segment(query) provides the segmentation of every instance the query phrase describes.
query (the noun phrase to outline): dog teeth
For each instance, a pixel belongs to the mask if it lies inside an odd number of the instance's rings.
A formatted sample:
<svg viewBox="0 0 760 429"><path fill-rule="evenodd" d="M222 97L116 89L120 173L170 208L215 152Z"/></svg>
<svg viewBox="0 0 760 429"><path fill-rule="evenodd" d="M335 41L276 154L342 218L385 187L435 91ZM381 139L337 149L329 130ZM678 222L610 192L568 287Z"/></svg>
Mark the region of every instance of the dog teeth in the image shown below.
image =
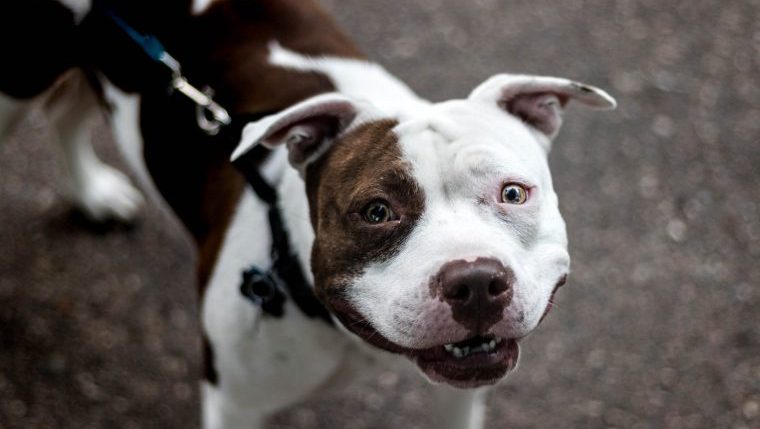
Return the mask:
<svg viewBox="0 0 760 429"><path fill-rule="evenodd" d="M462 347L455 346L454 344L448 344L444 345L444 349L450 354L459 359L466 357L474 353L488 353L492 352L501 341L501 339L497 338L481 344L475 347L464 346Z"/></svg>

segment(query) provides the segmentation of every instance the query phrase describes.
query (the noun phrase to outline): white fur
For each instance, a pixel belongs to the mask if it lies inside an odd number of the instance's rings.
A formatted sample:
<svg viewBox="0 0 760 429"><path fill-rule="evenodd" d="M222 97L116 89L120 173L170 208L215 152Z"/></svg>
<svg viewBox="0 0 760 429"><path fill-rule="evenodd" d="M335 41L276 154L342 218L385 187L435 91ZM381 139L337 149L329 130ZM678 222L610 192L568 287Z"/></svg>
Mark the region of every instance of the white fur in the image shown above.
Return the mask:
<svg viewBox="0 0 760 429"><path fill-rule="evenodd" d="M308 319L290 306L285 320L274 320L262 316L258 309L245 300L238 291L241 270L253 263L267 268L269 244L265 207L250 194L246 194L241 202L226 238L203 305L203 323L216 355L215 365L221 377L218 387L204 385L204 428L257 427L265 416L308 394L323 391L325 386L335 387L356 379L358 375L367 376L388 365L409 364L404 358L373 349L351 334L322 326L322 322ZM273 45L273 62L322 71L342 90L350 92L361 111L356 123L376 118L379 110L385 117L394 114L409 116L431 107L377 66L362 62L325 58L317 60L307 59ZM284 148L280 148L265 168L266 175L278 185L279 194L289 196L281 200L281 207L290 235L292 245L310 278L310 254L314 236L310 221L303 180L297 171L288 167ZM482 427L483 411L481 395L442 387L440 406L430 415L440 417L439 427L449 429L474 429ZM248 127L235 157L244 152L263 137L275 123L294 112L286 111ZM283 352L298 362L297 377L292 377L294 368L273 366L276 360L255 358L263 352L269 354ZM345 99L347 94L318 97L298 107L306 112L311 105ZM360 100L369 101L370 107Z"/></svg>
<svg viewBox="0 0 760 429"><path fill-rule="evenodd" d="M366 346L356 344L351 338L320 321L307 318L290 301L286 307L286 317L279 319L263 315L260 309L242 296L239 289L242 270L254 264L263 268L268 267L270 238L268 234L265 206L249 192L245 192L228 232L208 287L202 307L203 328L211 342L214 352L214 363L220 379L218 386L204 385L204 429L230 429L255 427L263 418L312 394L336 384L344 384L341 380L357 378L359 368L365 376L373 374L374 355L361 352ZM282 164L283 160L276 156L272 163ZM302 213L303 206L295 209ZM286 212L293 213L286 207Z"/></svg>
<svg viewBox="0 0 760 429"><path fill-rule="evenodd" d="M77 23L81 21L84 17L90 10L92 6L92 0L55 0L61 3L73 12Z"/></svg>
<svg viewBox="0 0 760 429"><path fill-rule="evenodd" d="M494 104L489 106L467 100L439 103L419 118L401 123L396 129L404 156L411 163L415 177L425 193L425 213L399 254L390 261L369 265L352 289L354 303L383 335L402 346L423 348L440 344L441 338L424 328L425 307L429 305L428 282L445 263L454 260L472 260L479 257L495 258L514 271L516 276L513 299L497 336L516 338L526 335L537 325L556 282L568 269L564 223L559 213L545 154L535 137L519 120L507 115ZM535 187L527 204L516 206L496 203L502 184L516 180ZM453 342L467 338L465 329L443 326ZM509 223L496 216L501 211ZM488 203L476 204L480 198Z"/></svg>
<svg viewBox="0 0 760 429"><path fill-rule="evenodd" d="M536 90L538 84L576 89L575 83L563 79L500 75L477 88L468 99L435 104L425 102L377 65L354 60L304 57L271 42L270 62L278 66L323 73L333 82L340 94L319 96L248 127L236 156L250 149L277 128L277 124L339 100L353 102L359 118L383 116L397 119L399 124L395 129L403 153L425 195L425 212L399 253L389 261L368 265L349 290L349 298L378 331L401 346L424 348L440 344L443 334L455 341L465 339L466 331L452 322L439 327L445 334L433 332L427 319L431 307L428 282L446 262L459 259L495 258L514 271L516 279L512 302L504 313L504 320L493 327L500 337L522 338L536 327L548 303L553 287L569 266L565 225L559 212L547 162L549 139L499 107L500 97L519 87ZM238 302L221 302L240 299L232 269L260 257L265 265L268 246L259 236L266 228L263 205L256 208L245 197L230 231L211 289L225 292L210 296L204 306L204 320L216 350L236 356L236 362L252 358L241 344L226 347L217 342L231 335L238 339L241 325L229 322L217 327L220 321L255 311ZM278 172L280 195L287 195L281 206L293 245L303 265L310 271L309 257L314 239L303 180L296 170L287 167L283 147L268 168ZM440 385L437 389L437 427L452 429L481 429L484 415L482 390L467 392ZM318 343L304 345L310 370L300 380L328 378L342 366L339 354L324 354L324 336ZM503 182L518 181L532 187L529 202L518 207L497 202ZM586 104L610 108L615 102L602 90L581 91ZM251 349L277 348L282 340L246 333ZM353 356L367 347L353 336L351 345L337 335L329 342ZM310 323L297 314L277 323L283 331L308 329L306 325L293 328L291 324ZM245 326L263 325L268 320L257 314L246 320ZM244 407L225 422L233 427L235 418L251 418ZM218 409L218 393L211 391L206 407ZM244 379L233 364L221 363L221 372L230 371ZM303 385L293 391L297 396L310 389ZM252 374L258 385L267 374ZM245 392L237 399L255 396L256 392ZM226 312L231 308L241 309L236 316ZM246 256L228 268L229 261ZM218 416L225 413L207 411L208 415ZM224 375L218 391L225 390ZM253 253L250 244L256 242L258 247ZM259 231L256 240L249 231ZM308 341L313 333L299 338ZM342 362L355 362L355 356Z"/></svg>
<svg viewBox="0 0 760 429"><path fill-rule="evenodd" d="M193 0L191 12L196 15L199 15L206 11L212 4L222 0Z"/></svg>
<svg viewBox="0 0 760 429"><path fill-rule="evenodd" d="M401 122L396 129L404 155L412 164L414 173L426 196L426 212L398 256L389 261L368 266L351 290L354 303L381 333L398 344L409 347L427 347L440 343L441 338L420 328L427 313L424 309L430 299L425 293L427 282L447 261L492 256L514 271L517 278L512 305L505 311L506 321L499 325L501 336L522 338L537 325L556 282L569 269L564 223L559 213L546 158L548 139L501 109L498 103L505 93L561 88L568 91L577 90L585 103L601 107L614 107L614 100L601 90L580 91L582 85L565 79L528 76L499 75L488 80L474 90L469 98L432 105L420 99L405 86L378 66L360 61L331 58L309 58L290 51L273 42L270 46L270 62L279 66L324 73L336 86L341 94L319 96L250 126L238 153L251 147L278 121L296 112L311 109L329 99L352 99L366 103ZM508 226L494 214L501 183L513 180L526 182L534 187L531 200L523 206L502 206L497 210L507 210ZM439 328L457 340L464 339L465 330L453 324ZM308 212L303 212L295 221L298 226L306 221ZM479 197L489 201L486 208L475 204ZM300 254L309 254L310 244L298 248Z"/></svg>
<svg viewBox="0 0 760 429"><path fill-rule="evenodd" d="M471 93L469 99L474 100L480 100L492 104L496 103L503 99L513 96L518 93L532 93L545 91L556 92L569 95L575 100L593 108L606 110L613 109L617 106L615 99L602 89L563 78L543 76L499 74L490 78L474 89Z"/></svg>
<svg viewBox="0 0 760 429"><path fill-rule="evenodd" d="M307 57L282 47L278 42L274 41L269 44L270 51L269 62L274 65L295 70L320 72L327 76L336 87L337 92L359 101L363 100L371 102L373 107L381 111L390 117L405 117L409 115L415 115L429 106L429 102L420 98L405 84L390 74L379 65L365 61L332 57Z"/></svg>
<svg viewBox="0 0 760 429"><path fill-rule="evenodd" d="M214 364L219 376L219 384L202 383L204 429L239 429L262 428L270 415L308 397L335 390L374 376L381 370L410 364L403 358L370 347L343 329L336 330L317 320L307 318L290 303L286 308L286 317L278 319L263 315L260 310L241 295L239 289L241 270L253 264L262 267L268 267L270 239L266 222L266 206L247 191L239 205L225 240L202 306L202 324L214 350ZM440 429L478 429L482 427L484 411L482 394L477 391L463 391L441 386L437 390L436 408L429 413ZM286 198L282 208L302 263L308 268L308 251L313 240L305 198ZM268 179L276 181L281 174L279 189L282 195L304 195L303 182L295 171L285 166L284 149L279 149L273 160L265 167Z"/></svg>
<svg viewBox="0 0 760 429"><path fill-rule="evenodd" d="M484 427L485 413L485 396L488 390L487 388L466 390L458 389L443 385L436 385L432 395L434 400L434 408L429 414L432 423L430 427L438 429L480 429Z"/></svg>
<svg viewBox="0 0 760 429"><path fill-rule="evenodd" d="M99 161L90 142L91 126L90 119L99 112L99 107L95 94L80 71L75 70L67 74L54 88L52 94L46 103L48 114L58 134L70 174L72 195L75 201L86 215L97 222L113 219L125 222L132 221L143 203L142 195L130 184L129 179L119 171Z"/></svg>
<svg viewBox="0 0 760 429"><path fill-rule="evenodd" d="M218 386L205 385L204 390L204 429L256 427L257 420L302 398L327 380L337 369L347 346L346 338L335 338L334 331L322 323L309 320L289 303L286 309L286 318L280 319L264 316L259 308L243 297L239 289L242 271L253 264L262 268L268 268L270 243L265 205L247 190L237 208L206 291L202 305L202 325L214 349L214 364L220 379ZM282 154L271 159L266 169L266 176L271 180L284 171Z"/></svg>
<svg viewBox="0 0 760 429"><path fill-rule="evenodd" d="M243 130L241 141L231 156L232 161L236 159L256 145L264 140L286 124L294 123L307 117L314 112L325 114L328 109L344 122L350 119L354 124L369 121L383 117L372 105L358 101L337 93L330 93L316 96L304 102L275 114L266 117L256 122L248 124ZM323 154L326 147L309 157L314 160ZM347 123L342 132L347 132L354 127ZM270 149L274 147L267 144ZM311 162L307 159L305 163Z"/></svg>
<svg viewBox="0 0 760 429"><path fill-rule="evenodd" d="M100 74L99 78L103 87L103 95L111 110L107 118L115 141L130 170L136 177L141 188L148 196L151 202L161 208L167 213L171 212L152 180L143 155L144 142L140 130L140 114L141 96L137 94L126 93Z"/></svg>

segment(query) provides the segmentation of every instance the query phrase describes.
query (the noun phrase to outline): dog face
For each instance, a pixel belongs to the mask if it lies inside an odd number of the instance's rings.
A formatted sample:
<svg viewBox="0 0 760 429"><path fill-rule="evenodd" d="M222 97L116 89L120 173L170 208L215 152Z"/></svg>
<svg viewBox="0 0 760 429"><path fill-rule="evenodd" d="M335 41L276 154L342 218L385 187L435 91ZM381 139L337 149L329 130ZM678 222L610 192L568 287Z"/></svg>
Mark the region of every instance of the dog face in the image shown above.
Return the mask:
<svg viewBox="0 0 760 429"><path fill-rule="evenodd" d="M430 379L464 388L495 383L517 364L519 340L531 332L548 312L554 291L565 282L569 266L566 235L547 161L548 149L561 124L561 109L572 99L597 108L614 108L614 100L601 90L562 79L500 75L483 83L468 98L431 105L403 118L389 118L367 105L335 94L316 97L248 127L236 156L256 144L287 145L291 164L304 176L315 235L311 259L317 294L347 329L375 346L410 357Z"/></svg>

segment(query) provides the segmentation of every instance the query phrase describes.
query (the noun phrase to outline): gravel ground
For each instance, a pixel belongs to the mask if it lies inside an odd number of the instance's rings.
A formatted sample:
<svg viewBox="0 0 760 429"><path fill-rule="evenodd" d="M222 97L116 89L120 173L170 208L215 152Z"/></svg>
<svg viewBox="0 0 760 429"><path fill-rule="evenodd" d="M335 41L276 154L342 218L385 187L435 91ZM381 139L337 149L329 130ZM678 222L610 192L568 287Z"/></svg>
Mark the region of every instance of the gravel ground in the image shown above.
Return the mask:
<svg viewBox="0 0 760 429"><path fill-rule="evenodd" d="M488 428L760 428L760 156L760 3L756 0L640 0L550 1L443 0L403 1L324 0L326 4L369 55L433 100L462 96L487 76L504 71L565 75L610 89L621 105L615 113L600 113L571 109L550 161L569 232L574 271L552 314L524 345L520 370L494 391L489 400ZM191 244L175 221L155 206L147 209L136 228L96 231L86 228L65 202L60 159L44 117L35 112L0 150L0 428L197 428L199 351L192 269L194 257ZM424 428L427 390L416 374L387 373L346 393L299 406L275 418L270 428ZM102 124L96 130L100 150L119 165Z"/></svg>

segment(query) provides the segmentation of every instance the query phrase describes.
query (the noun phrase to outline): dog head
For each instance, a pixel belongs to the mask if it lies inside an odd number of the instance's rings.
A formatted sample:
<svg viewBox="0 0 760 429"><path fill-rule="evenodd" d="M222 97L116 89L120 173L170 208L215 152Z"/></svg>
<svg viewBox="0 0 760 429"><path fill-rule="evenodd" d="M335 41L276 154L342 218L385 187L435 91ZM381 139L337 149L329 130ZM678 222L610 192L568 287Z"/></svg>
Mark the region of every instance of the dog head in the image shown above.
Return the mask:
<svg viewBox="0 0 760 429"><path fill-rule="evenodd" d="M431 380L466 388L495 383L517 364L518 341L530 333L548 312L554 292L565 282L569 267L566 234L546 157L560 126L563 107L572 100L594 108L613 108L616 102L601 89L558 78L498 74L475 89L467 99L428 105L405 117L387 117L372 105L337 94L320 95L248 126L235 157L259 143L271 147L287 145L290 163L299 170L305 182L314 234L311 261L316 293L346 328L375 346L410 357Z"/></svg>

